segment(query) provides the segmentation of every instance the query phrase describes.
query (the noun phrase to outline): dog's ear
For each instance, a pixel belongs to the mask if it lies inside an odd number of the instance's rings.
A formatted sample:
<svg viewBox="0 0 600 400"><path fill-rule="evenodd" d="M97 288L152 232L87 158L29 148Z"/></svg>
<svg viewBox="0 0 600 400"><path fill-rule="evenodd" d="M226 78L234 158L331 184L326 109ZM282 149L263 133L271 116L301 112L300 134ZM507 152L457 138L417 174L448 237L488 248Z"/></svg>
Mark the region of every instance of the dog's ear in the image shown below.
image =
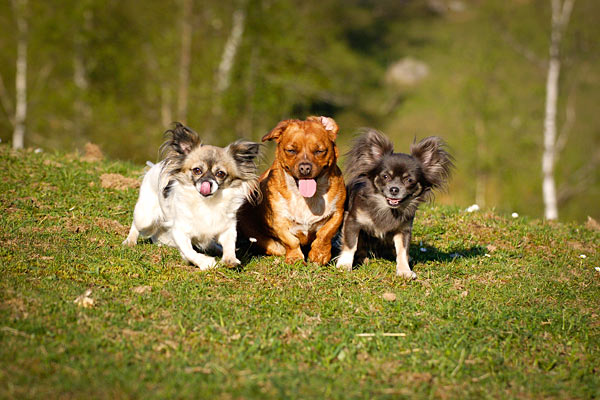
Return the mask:
<svg viewBox="0 0 600 400"><path fill-rule="evenodd" d="M393 143L385 136L380 132L373 129L368 129L356 142L354 147L362 147L363 154L367 163L374 164L378 163L382 159L384 155L393 153Z"/></svg>
<svg viewBox="0 0 600 400"><path fill-rule="evenodd" d="M411 144L411 155L417 159L423 166L423 172L426 179L432 188L439 188L444 186L450 174L453 167L453 158L446 149L447 147L443 139L433 136L424 139L417 143Z"/></svg>
<svg viewBox="0 0 600 400"><path fill-rule="evenodd" d="M352 148L346 155L347 157L345 162L347 179L349 181L360 176L365 174L379 164L381 160L385 155L393 153L393 143L383 134L373 129L362 130L362 134L355 139Z"/></svg>
<svg viewBox="0 0 600 400"><path fill-rule="evenodd" d="M226 151L232 156L236 163L239 176L244 182L244 184L246 199L252 204L258 204L262 199L262 194L259 187L256 172L257 168L255 162L255 160L259 154L261 144L244 140L239 140L226 147Z"/></svg>
<svg viewBox="0 0 600 400"><path fill-rule="evenodd" d="M229 145L228 145L226 149L229 153L240 166L249 167L255 169L255 165L254 162L259 153L260 148L261 144L244 140L239 140Z"/></svg>
<svg viewBox="0 0 600 400"><path fill-rule="evenodd" d="M328 134L331 141L333 142L336 140L338 132L339 132L339 128L337 124L333 118L322 116L310 116L306 118L309 121L314 121L318 122L323 125Z"/></svg>
<svg viewBox="0 0 600 400"><path fill-rule="evenodd" d="M166 148L169 147L177 153L181 155L188 155L192 149L201 143L198 134L191 129L178 122L175 122L175 128L166 131L165 134L168 138L166 142L162 146Z"/></svg>
<svg viewBox="0 0 600 400"><path fill-rule="evenodd" d="M263 136L261 140L263 141L274 140L278 143L281 135L286 129L290 123L295 120L289 119L287 120L283 120L278 123L276 127L271 130L270 132Z"/></svg>

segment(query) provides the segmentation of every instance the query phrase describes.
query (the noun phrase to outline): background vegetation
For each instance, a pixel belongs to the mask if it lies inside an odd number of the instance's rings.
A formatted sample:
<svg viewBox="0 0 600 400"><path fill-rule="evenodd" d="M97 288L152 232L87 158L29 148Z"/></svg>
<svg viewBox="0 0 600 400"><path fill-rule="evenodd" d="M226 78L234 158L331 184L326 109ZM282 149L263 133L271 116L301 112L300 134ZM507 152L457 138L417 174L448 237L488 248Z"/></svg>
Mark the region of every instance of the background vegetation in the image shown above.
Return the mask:
<svg viewBox="0 0 600 400"><path fill-rule="evenodd" d="M207 142L223 144L240 136L257 140L281 119L319 113L335 117L341 127L340 145L345 151L354 131L361 126L372 126L392 136L399 150L407 151L413 139L435 134L445 137L452 147L458 166L449 194L438 197L439 202L466 207L472 203L532 216L542 216L541 161L546 64L550 31L550 2L546 0L447 1L443 0L323 0L315 1L271 0L166 0L141 2L132 0L28 0L23 8L28 27L27 123L26 146L73 151L89 141L99 144L107 155L140 163L155 159L164 129L174 120L183 121L201 133ZM557 165L561 219L583 221L587 215L600 219L600 189L598 167L600 140L597 106L600 102L600 26L597 22L600 6L597 0L577 0L561 47L562 61L558 122L567 139ZM0 71L3 83L0 139L10 141L13 128L10 119L14 97L17 30L14 5L24 0L1 0L0 5ZM428 73L409 83L393 74L395 63L408 58L423 63ZM234 50L229 70L224 63L227 45ZM236 23L243 28L236 43L233 39Z"/></svg>

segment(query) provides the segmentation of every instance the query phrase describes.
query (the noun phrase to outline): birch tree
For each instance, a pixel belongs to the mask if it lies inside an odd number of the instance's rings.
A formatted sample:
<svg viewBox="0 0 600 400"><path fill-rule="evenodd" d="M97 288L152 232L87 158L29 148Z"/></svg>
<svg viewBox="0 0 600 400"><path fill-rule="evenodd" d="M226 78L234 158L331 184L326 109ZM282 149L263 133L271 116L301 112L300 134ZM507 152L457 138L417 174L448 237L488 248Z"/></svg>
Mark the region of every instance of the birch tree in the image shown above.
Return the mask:
<svg viewBox="0 0 600 400"><path fill-rule="evenodd" d="M544 214L546 219L555 221L558 217L558 206L556 184L554 175L557 152L557 125L556 120L559 84L559 77L561 64L560 59L560 45L565 30L568 24L573 6L575 0L551 0L552 14L551 34L549 52L549 59L546 84L546 92L545 113L543 134L544 140L544 149L542 159L543 187Z"/></svg>
<svg viewBox="0 0 600 400"><path fill-rule="evenodd" d="M27 0L13 0L13 6L17 28L17 54L15 84L15 107L14 122L13 141L12 145L14 149L22 149L24 146L25 130L25 125L27 114L27 65L28 27L25 14L27 9Z"/></svg>
<svg viewBox="0 0 600 400"><path fill-rule="evenodd" d="M245 7L245 1L243 1L239 8L234 11L231 31L225 44L217 72L215 76L214 97L212 111L212 120L218 123L221 118L222 112L222 102L223 94L227 91L230 86L231 80L231 74L234 64L234 60L242 40L245 27L246 14ZM209 126L206 134L211 135L212 126Z"/></svg>
<svg viewBox="0 0 600 400"><path fill-rule="evenodd" d="M192 34L192 0L182 0L182 10L183 14L182 18L181 41L180 66L179 71L179 86L177 94L177 116L179 120L185 122L187 118L188 108L188 104L189 90L188 92L191 60Z"/></svg>

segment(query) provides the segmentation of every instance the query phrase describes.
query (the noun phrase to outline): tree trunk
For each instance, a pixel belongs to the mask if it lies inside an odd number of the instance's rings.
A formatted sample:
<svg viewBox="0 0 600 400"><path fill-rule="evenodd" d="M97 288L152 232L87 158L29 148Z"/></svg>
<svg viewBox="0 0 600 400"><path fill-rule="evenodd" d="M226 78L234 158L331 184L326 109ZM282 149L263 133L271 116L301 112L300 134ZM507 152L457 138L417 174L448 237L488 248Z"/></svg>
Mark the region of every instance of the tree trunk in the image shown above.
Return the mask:
<svg viewBox="0 0 600 400"><path fill-rule="evenodd" d="M191 54L192 28L192 0L182 0L182 9L183 15L182 19L181 42L180 64L179 75L179 86L177 96L177 118L186 124L188 109L188 92L190 74Z"/></svg>
<svg viewBox="0 0 600 400"><path fill-rule="evenodd" d="M234 12L232 28L230 35L225 45L221 61L218 70L216 80L216 91L219 95L226 91L229 87L231 78L230 77L234 59L240 44L244 29L245 23L245 12L243 9L239 9Z"/></svg>
<svg viewBox="0 0 600 400"><path fill-rule="evenodd" d="M233 14L232 29L224 47L220 63L215 78L215 83L214 96L211 119L218 124L223 110L222 105L222 97L229 87L231 80L231 72L233 68L235 57L240 45L245 26L245 1ZM208 126L207 135L213 135L210 131L214 126Z"/></svg>
<svg viewBox="0 0 600 400"><path fill-rule="evenodd" d="M574 0L565 0L561 7L560 0L552 0L552 25L551 38L549 52L550 57L549 61L546 85L546 97L544 127L544 150L542 160L544 213L547 220L554 220L558 219L557 195L554 171L557 147L556 146L556 114L558 98L560 66L560 44L564 31L569 20Z"/></svg>
<svg viewBox="0 0 600 400"><path fill-rule="evenodd" d="M87 136L92 115L92 110L87 100L88 96L87 93L89 86L88 74L85 57L85 50L87 45L84 33L92 30L92 11L86 7L83 12L82 17L82 22L79 30L75 32L74 47L73 70L73 79L77 91L73 105L75 113L74 120L74 133L76 138L83 138Z"/></svg>
<svg viewBox="0 0 600 400"><path fill-rule="evenodd" d="M25 14L27 7L27 0L12 0L16 18L17 30L17 55L16 68L15 85L16 91L13 139L13 149L21 149L24 147L25 127L27 112L27 49L28 41L27 34L28 28Z"/></svg>

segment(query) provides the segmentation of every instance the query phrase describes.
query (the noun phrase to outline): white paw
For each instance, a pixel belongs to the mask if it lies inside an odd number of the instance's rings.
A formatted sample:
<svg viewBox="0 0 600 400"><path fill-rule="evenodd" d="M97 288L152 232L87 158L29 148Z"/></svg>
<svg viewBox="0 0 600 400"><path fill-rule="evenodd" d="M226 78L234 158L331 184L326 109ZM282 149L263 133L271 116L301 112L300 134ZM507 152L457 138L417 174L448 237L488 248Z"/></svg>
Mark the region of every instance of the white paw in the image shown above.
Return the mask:
<svg viewBox="0 0 600 400"><path fill-rule="evenodd" d="M240 260L239 260L235 257L223 257L221 260L222 263L228 266L233 267L237 266L241 264Z"/></svg>
<svg viewBox="0 0 600 400"><path fill-rule="evenodd" d="M216 259L213 257L204 256L204 257L198 259L193 262L200 270L207 270L216 267L217 263Z"/></svg>
<svg viewBox="0 0 600 400"><path fill-rule="evenodd" d="M353 262L354 254L352 253L346 252L342 252L339 257L337 261L336 266L337 268L344 269L348 271L351 271Z"/></svg>
<svg viewBox="0 0 600 400"><path fill-rule="evenodd" d="M133 240L128 237L122 243L122 245L131 247L136 245L137 240Z"/></svg>
<svg viewBox="0 0 600 400"><path fill-rule="evenodd" d="M409 270L397 270L397 276L399 276L403 278L408 280L412 280L416 279L417 275L413 271Z"/></svg>

